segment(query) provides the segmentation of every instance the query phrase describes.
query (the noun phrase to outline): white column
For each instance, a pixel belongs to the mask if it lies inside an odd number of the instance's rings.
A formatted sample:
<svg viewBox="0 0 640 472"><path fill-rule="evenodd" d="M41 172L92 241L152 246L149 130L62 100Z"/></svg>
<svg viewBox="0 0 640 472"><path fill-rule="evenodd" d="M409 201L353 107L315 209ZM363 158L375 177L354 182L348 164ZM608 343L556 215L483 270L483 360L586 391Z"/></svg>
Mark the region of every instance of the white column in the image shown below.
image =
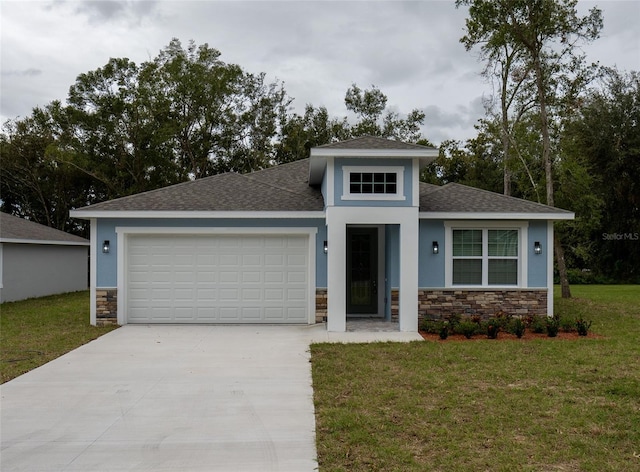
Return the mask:
<svg viewBox="0 0 640 472"><path fill-rule="evenodd" d="M546 248L543 248L543 251L546 250L547 262L547 315L551 318L554 314L554 283L553 279L554 245L554 221L547 221L547 241Z"/></svg>
<svg viewBox="0 0 640 472"><path fill-rule="evenodd" d="M97 321L97 306L96 308L97 298L96 290L97 284L97 220L93 218L89 220L90 228L90 255L89 259L90 263L90 309L90 324L96 327Z"/></svg>
<svg viewBox="0 0 640 472"><path fill-rule="evenodd" d="M419 233L418 212L416 207L414 218L406 218L400 225L400 277L399 310L399 319L400 331L413 332L418 332L418 270L419 266L418 255Z"/></svg>
<svg viewBox="0 0 640 472"><path fill-rule="evenodd" d="M342 332L346 331L346 225L342 218L337 221L332 221L330 215L332 209L327 208L327 235L328 239L327 268L327 295L328 299L327 310L327 330L330 331Z"/></svg>

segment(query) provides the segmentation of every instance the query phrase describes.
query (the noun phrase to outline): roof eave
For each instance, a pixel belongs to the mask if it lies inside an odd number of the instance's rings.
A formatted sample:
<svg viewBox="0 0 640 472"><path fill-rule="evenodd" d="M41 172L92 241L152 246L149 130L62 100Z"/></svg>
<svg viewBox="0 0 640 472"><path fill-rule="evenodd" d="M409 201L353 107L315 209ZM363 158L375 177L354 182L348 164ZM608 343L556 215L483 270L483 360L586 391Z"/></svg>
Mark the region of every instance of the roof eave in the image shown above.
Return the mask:
<svg viewBox="0 0 640 472"><path fill-rule="evenodd" d="M538 220L551 220L555 221L566 220L571 220L575 219L575 214L571 212L554 212L540 213L534 212L530 213L526 212L460 212L419 212L419 219L449 220Z"/></svg>
<svg viewBox="0 0 640 472"><path fill-rule="evenodd" d="M218 219L223 218L242 219L263 218L272 219L295 218L325 218L325 211L212 211L161 211L139 210L72 210L69 215L74 218L82 219L105 218L122 218L126 219L137 218L143 219L156 218L181 219L187 218L198 219Z"/></svg>
<svg viewBox="0 0 640 472"><path fill-rule="evenodd" d="M28 244L51 245L78 246L89 246L91 242L75 241L49 240L28 239L12 238L0 238L0 243L21 244Z"/></svg>

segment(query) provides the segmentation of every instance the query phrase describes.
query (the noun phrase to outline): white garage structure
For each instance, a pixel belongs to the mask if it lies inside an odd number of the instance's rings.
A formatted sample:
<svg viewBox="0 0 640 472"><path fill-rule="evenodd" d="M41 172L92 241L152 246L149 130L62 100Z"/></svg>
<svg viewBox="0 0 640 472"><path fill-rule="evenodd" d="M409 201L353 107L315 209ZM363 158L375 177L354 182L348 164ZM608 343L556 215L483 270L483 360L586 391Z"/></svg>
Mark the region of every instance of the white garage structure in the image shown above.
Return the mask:
<svg viewBox="0 0 640 472"><path fill-rule="evenodd" d="M125 228L117 228L120 251L118 292L124 295L118 297L118 323L207 323L236 324L240 323L261 324L307 324L315 321L315 309L310 297L315 297L315 228L309 228L236 228L214 229L156 228L150 233L148 228Z"/></svg>

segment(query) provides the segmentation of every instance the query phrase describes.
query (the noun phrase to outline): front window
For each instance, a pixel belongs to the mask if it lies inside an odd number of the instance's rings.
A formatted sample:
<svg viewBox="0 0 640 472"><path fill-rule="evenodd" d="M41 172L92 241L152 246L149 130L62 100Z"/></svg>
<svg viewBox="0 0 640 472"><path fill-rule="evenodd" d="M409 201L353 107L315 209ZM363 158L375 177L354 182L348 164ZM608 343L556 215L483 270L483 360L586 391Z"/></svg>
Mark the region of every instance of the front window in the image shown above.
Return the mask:
<svg viewBox="0 0 640 472"><path fill-rule="evenodd" d="M518 285L519 259L519 230L515 229L452 229L452 285Z"/></svg>

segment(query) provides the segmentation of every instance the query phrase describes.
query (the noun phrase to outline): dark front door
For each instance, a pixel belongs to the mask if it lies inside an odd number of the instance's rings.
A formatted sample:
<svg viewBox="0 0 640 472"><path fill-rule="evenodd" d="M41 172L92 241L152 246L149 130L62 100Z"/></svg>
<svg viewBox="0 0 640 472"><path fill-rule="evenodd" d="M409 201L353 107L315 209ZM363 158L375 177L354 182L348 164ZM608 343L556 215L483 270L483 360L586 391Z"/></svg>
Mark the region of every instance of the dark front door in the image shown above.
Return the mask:
<svg viewBox="0 0 640 472"><path fill-rule="evenodd" d="M347 314L378 314L378 228L347 227Z"/></svg>

